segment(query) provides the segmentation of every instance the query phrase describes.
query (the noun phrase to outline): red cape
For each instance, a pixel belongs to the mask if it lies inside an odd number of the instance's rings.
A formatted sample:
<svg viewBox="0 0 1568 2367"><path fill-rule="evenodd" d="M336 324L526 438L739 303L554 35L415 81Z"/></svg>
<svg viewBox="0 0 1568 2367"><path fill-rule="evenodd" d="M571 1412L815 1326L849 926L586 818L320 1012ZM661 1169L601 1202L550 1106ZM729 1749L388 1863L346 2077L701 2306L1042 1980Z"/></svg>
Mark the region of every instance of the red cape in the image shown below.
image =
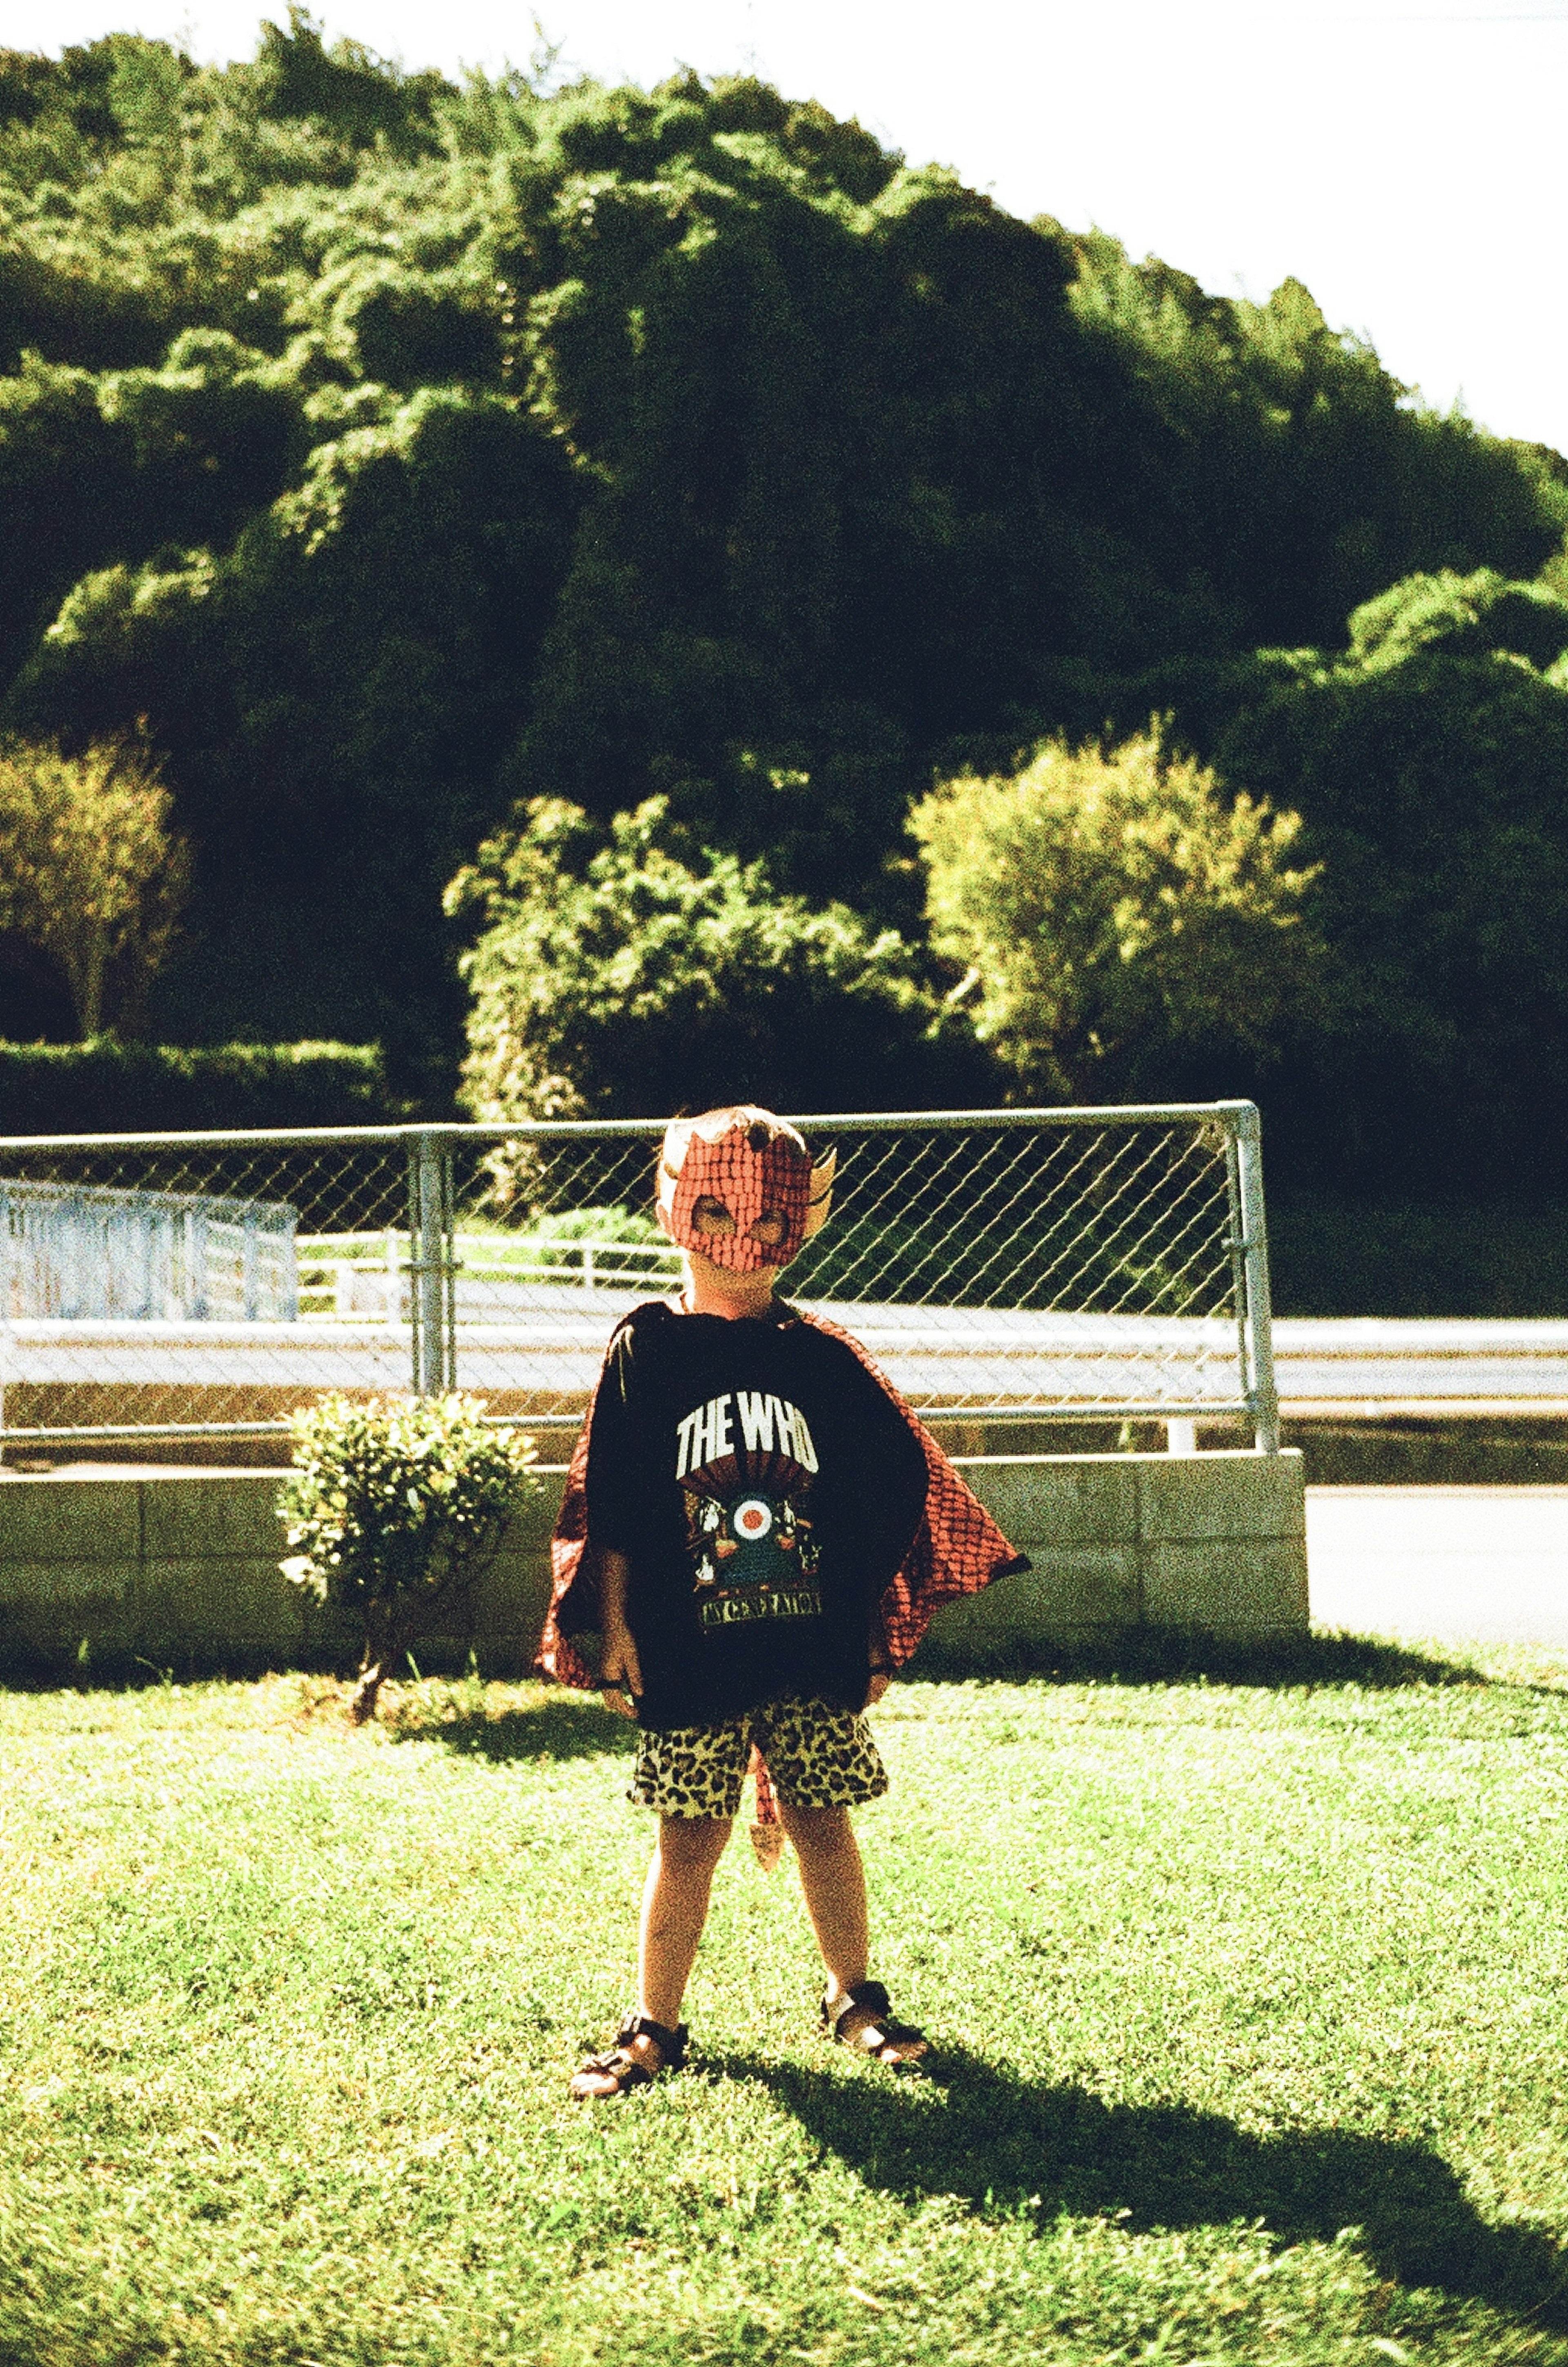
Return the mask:
<svg viewBox="0 0 1568 2367"><path fill-rule="evenodd" d="M890 1660L897 1668L910 1659L942 1602L978 1591L996 1579L1029 1569L1028 1558L1016 1551L958 1474L946 1455L858 1341L833 1322L792 1308L787 1316L844 1342L890 1399L920 1443L928 1471L924 1512L905 1559L880 1599ZM585 1482L592 1420L591 1407L570 1465L562 1509L552 1538L553 1591L536 1665L543 1672L568 1685L594 1690L600 1680L570 1639L600 1629L597 1557L588 1550L588 1513Z"/></svg>

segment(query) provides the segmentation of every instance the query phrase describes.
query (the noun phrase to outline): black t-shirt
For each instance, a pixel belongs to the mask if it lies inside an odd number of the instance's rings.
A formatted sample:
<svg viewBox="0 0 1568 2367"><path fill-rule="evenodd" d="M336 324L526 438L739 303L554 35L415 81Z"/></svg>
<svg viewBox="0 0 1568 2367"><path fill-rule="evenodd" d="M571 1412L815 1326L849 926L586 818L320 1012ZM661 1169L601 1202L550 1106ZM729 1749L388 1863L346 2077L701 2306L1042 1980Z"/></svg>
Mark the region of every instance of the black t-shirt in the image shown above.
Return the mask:
<svg viewBox="0 0 1568 2367"><path fill-rule="evenodd" d="M877 1601L902 1561L923 1510L927 1478L923 1452L898 1408L850 1347L776 1303L766 1317L744 1319L681 1313L660 1302L638 1307L615 1331L593 1403L586 1481L589 1545L620 1551L630 1562L626 1611L642 1672L641 1724L656 1727L713 1723L786 1694L821 1696L845 1708L860 1708L868 1687L870 1626Z"/></svg>

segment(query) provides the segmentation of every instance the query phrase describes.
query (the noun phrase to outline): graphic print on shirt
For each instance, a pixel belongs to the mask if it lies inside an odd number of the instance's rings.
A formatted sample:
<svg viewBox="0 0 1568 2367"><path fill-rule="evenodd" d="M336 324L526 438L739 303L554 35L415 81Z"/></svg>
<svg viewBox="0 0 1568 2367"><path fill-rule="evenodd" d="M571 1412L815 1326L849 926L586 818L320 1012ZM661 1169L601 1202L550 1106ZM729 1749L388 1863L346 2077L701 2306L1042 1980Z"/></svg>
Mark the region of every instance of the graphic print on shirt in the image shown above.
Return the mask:
<svg viewBox="0 0 1568 2367"><path fill-rule="evenodd" d="M773 1394L739 1390L706 1399L676 1424L676 1473L684 1500L686 1538L701 1625L709 1631L754 1621L817 1616L822 1609L809 1500L818 1460L805 1415L788 1400Z"/></svg>

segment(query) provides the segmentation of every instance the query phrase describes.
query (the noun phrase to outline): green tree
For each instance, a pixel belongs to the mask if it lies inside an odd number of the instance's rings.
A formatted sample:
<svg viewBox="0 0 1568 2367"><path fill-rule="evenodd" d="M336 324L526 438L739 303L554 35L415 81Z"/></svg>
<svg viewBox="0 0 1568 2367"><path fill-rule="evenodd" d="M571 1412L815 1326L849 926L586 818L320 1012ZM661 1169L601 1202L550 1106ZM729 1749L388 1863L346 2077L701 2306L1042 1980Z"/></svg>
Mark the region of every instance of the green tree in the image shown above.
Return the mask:
<svg viewBox="0 0 1568 2367"><path fill-rule="evenodd" d="M1184 567L1192 577L1170 646L1235 649L1241 641L1331 641L1348 609L1411 570L1491 564L1515 573L1538 565L1568 516L1563 465L1543 450L1492 439L1463 417L1416 405L1362 339L1333 330L1306 287L1288 277L1262 305L1208 294L1188 275L1152 256L1137 264L1105 232L1071 235L1044 223L1069 244L1077 266L1068 300L1089 346L1111 365L1096 391L1111 470L1103 500L1142 563L1173 589Z"/></svg>
<svg viewBox="0 0 1568 2367"><path fill-rule="evenodd" d="M931 1038L936 1005L908 945L892 930L874 931L841 903L817 910L773 890L763 866L690 846L656 799L604 828L562 801L536 800L519 827L496 835L448 889L448 909L480 918L483 929L460 964L472 993L462 1098L476 1116L504 1119L567 1115L657 1115L751 1098L790 1110L917 1104L937 1088L974 1089L976 1069Z"/></svg>
<svg viewBox="0 0 1568 2367"><path fill-rule="evenodd" d="M307 1033L322 1008L334 1010L345 1038L384 1042L400 1086L427 1094L449 1092L462 1014L439 907L443 886L497 816L496 767L519 723L570 533L573 492L558 450L502 399L430 388L403 404L392 398L314 449L301 480L253 522L231 551L164 549L142 566L100 569L78 583L12 695L17 722L38 735L65 718L101 734L140 711L170 717L180 822L197 847L190 939L161 986L158 1003L178 1041L261 1031L281 1041Z"/></svg>
<svg viewBox="0 0 1568 2367"><path fill-rule="evenodd" d="M123 738L95 742L74 757L51 745L0 744L0 923L57 959L67 980L81 1034L92 1038L112 1019L136 1033L148 981L168 955L189 879L186 842L171 828L171 796L143 740Z"/></svg>
<svg viewBox="0 0 1568 2367"><path fill-rule="evenodd" d="M1456 657L1509 656L1525 659L1537 671L1551 669L1568 651L1568 598L1540 583L1511 582L1494 570L1482 569L1466 577L1449 570L1406 577L1357 609L1349 618L1348 663L1367 674L1397 666L1423 651Z"/></svg>
<svg viewBox="0 0 1568 2367"><path fill-rule="evenodd" d="M926 861L932 945L965 971L953 1001L970 1000L975 1029L1032 1093L1092 1101L1157 1093L1171 1058L1229 1051L1268 1059L1288 1036L1313 1023L1321 995L1321 949L1302 912L1314 872L1291 865L1300 818L1222 791L1213 774L1190 760L1168 758L1155 729L1110 751L1047 741L1019 773L1005 778L961 777L945 783L914 807L910 824Z"/></svg>
<svg viewBox="0 0 1568 2367"><path fill-rule="evenodd" d="M1312 923L1334 948L1337 991L1332 1026L1315 1059L1281 1081L1280 1137L1298 1173L1345 1188L1403 1192L1561 1190L1568 1138L1568 655L1536 663L1568 644L1568 604L1524 584L1414 578L1352 616L1348 655L1301 652L1259 670L1250 691L1210 740L1220 776L1300 807L1306 844L1324 866L1310 897Z"/></svg>

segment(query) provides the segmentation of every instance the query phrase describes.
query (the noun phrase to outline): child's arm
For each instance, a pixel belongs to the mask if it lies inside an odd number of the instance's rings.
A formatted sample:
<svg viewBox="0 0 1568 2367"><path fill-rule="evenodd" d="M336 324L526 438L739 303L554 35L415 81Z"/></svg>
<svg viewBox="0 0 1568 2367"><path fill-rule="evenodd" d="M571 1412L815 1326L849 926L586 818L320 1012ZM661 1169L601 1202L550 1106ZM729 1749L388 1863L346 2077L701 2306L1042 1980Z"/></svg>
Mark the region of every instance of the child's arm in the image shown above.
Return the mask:
<svg viewBox="0 0 1568 2367"><path fill-rule="evenodd" d="M602 1678L605 1705L626 1716L635 1715L634 1699L643 1690L637 1647L626 1620L626 1600L629 1566L626 1555L606 1546L600 1551L600 1585L603 1648Z"/></svg>

